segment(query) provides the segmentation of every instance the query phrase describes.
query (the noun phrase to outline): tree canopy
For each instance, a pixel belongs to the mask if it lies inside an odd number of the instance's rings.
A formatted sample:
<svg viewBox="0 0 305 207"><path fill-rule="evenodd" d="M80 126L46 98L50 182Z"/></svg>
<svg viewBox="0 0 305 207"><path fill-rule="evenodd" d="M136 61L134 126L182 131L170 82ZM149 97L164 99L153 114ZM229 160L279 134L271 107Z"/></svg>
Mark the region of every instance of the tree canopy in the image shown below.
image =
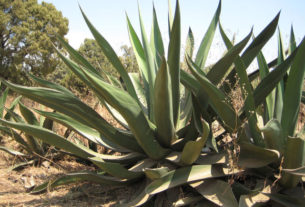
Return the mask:
<svg viewBox="0 0 305 207"><path fill-rule="evenodd" d="M54 71L60 62L53 47L52 42L56 47L60 47L59 43L56 39L56 34L63 36L67 34L68 30L68 19L63 17L62 13L55 8L53 4L43 2L40 4L35 0L0 0L0 76L15 83L24 83L28 81L25 75L24 75L26 71L30 71L35 75L40 76L44 76Z"/></svg>
<svg viewBox="0 0 305 207"><path fill-rule="evenodd" d="M86 38L79 48L79 53L89 61L97 70L101 72L103 71L109 74L114 75L118 75L118 74L112 65L104 54L102 50L94 39L90 39Z"/></svg>

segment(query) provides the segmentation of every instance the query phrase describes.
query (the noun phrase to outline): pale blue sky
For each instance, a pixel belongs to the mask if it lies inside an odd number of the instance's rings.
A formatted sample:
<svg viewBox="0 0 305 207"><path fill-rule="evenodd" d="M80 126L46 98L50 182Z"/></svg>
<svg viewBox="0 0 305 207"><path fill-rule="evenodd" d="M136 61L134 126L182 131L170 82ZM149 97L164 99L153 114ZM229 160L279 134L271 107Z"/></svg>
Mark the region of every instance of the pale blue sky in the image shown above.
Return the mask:
<svg viewBox="0 0 305 207"><path fill-rule="evenodd" d="M129 45L129 39L127 30L125 13L126 11L131 21L137 32L139 32L137 0L46 0L44 1L53 3L58 10L62 11L63 15L69 19L69 32L67 36L71 45L77 49L84 39L92 37L83 19L78 6L78 2L94 25L118 52L121 45L125 44ZM224 28L231 37L236 32L237 41L244 37L250 30L253 25L254 29L254 34L257 35L276 15L281 10L281 15L279 25L281 30L285 45L289 44L288 43L291 24L293 24L297 42L301 40L305 34L305 0L247 0L222 0L221 22ZM182 23L182 42L184 43L189 25L192 29L195 37L195 43L199 44L212 18L218 4L218 0L180 0L181 15ZM155 5L162 35L166 42L168 41L167 20L168 4L168 0L138 0L140 6L146 29L147 34L149 34L152 18L152 3ZM276 36L264 49L268 60L276 55ZM214 49L212 52L217 53L222 46L220 37L217 31L214 43ZM172 6L173 12L176 0L172 0Z"/></svg>

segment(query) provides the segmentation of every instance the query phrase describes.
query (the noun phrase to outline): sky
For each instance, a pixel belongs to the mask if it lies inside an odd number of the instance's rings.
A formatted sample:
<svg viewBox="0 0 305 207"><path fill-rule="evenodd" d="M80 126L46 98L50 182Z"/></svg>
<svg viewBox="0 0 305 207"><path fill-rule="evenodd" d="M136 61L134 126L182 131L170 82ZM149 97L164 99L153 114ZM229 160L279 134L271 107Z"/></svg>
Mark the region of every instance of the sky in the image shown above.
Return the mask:
<svg viewBox="0 0 305 207"><path fill-rule="evenodd" d="M66 36L73 47L77 49L81 44L85 38L93 38L83 19L78 4L80 5L92 23L108 41L119 54L121 46L125 44L130 46L126 21L126 13L139 36L140 36L138 13L138 1L144 22L146 33L150 34L152 18L152 8L154 3L156 10L160 28L165 43L168 43L168 0L77 0L43 0L46 2L54 4L56 8L62 12L63 16L69 19L69 32ZM291 25L293 25L297 43L301 41L305 35L305 0L247 0L222 0L222 8L220 18L221 24L227 33L231 38L235 33L237 42L244 38L250 31L253 26L254 35L258 34L276 16L278 12L281 12L279 24L285 46L288 46ZM195 38L195 45L198 47L216 10L219 0L180 0L182 45L184 44L189 26L192 30ZM210 56L215 59L222 55L224 48L219 32L217 30L212 47ZM264 47L263 51L268 61L272 59L277 55L277 39L276 34L269 43ZM173 13L176 0L171 0Z"/></svg>

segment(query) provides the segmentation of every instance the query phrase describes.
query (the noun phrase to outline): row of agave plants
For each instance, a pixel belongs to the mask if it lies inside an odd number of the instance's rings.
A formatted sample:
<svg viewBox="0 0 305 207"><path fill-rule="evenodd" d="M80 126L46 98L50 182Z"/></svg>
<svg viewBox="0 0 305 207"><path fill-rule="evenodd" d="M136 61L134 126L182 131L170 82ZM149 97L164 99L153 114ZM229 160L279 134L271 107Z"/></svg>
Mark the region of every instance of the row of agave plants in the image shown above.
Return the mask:
<svg viewBox="0 0 305 207"><path fill-rule="evenodd" d="M135 198L124 206L158 205L163 206L166 200L174 206L253 206L259 203L280 204L286 206L304 206L305 201L302 186L305 169L305 142L302 130L296 130L300 105L302 98L302 89L305 70L305 39L297 47L292 29L288 51L284 49L280 33L278 31L278 58L268 64L261 51L263 47L276 32L279 18L279 13L255 38L251 30L245 38L235 45L228 38L219 21L221 7L220 3L196 54L194 54L194 37L189 29L184 55L188 68L181 70L181 25L179 4L177 0L174 15L169 14L169 42L166 55L155 10L153 10L153 20L150 41L147 37L139 9L140 37L135 31L127 16L128 33L139 67L139 73L127 73L115 52L103 36L96 30L82 10L83 17L97 42L122 79L122 83L108 74L101 74L62 38L58 37L72 59L57 51L60 57L74 74L86 84L122 127L118 128L113 126L98 113L65 88L61 86L30 75L41 87L27 87L10 83L4 79L0 79L7 88L19 94L54 110L53 112L39 109L27 108L17 98L10 108L1 108L0 129L15 138L29 152L43 156L51 146L92 162L97 168L97 172L73 172L46 182L34 188L32 192L36 193L62 185L75 182L88 181L102 184L123 186L143 182L142 187ZM117 153L111 154L101 154L79 143L74 143L52 131L52 122L58 122L87 139L94 145L100 145ZM217 27L228 51L212 66L205 65ZM243 99L243 105L237 112L228 93L239 83ZM257 61L260 69L249 75L246 70L253 61ZM219 123L222 130L216 132L212 130L212 123ZM22 116L15 113L14 108L18 103ZM34 112L45 118L37 121ZM23 131L26 139L18 134L16 130ZM5 100L7 90L0 100Z"/></svg>

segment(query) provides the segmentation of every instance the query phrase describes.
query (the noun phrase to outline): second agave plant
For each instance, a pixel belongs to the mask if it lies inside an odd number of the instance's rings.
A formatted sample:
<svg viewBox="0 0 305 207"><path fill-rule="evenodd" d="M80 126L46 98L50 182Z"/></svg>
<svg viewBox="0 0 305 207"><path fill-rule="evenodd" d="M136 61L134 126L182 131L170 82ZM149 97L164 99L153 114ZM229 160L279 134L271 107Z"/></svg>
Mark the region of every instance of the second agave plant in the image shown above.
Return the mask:
<svg viewBox="0 0 305 207"><path fill-rule="evenodd" d="M244 49L252 36L252 32L237 44L233 45L222 33L229 51L212 66L206 66L207 58L219 20L221 5L221 1L193 60L194 39L190 29L187 40L185 55L191 74L181 68L181 26L179 1L177 1L174 16L169 15L169 43L166 55L155 10L153 10L153 21L150 39L147 38L141 15L139 17L141 35L137 35L128 17L127 22L129 35L139 68L139 73L128 73L110 45L91 23L85 14L81 11L88 26L97 42L108 59L120 75L122 82L105 73L101 74L84 58L59 36L58 38L70 55L71 60L58 51L58 54L71 70L75 74L94 92L99 100L108 110L121 126L119 129L113 126L99 114L76 97L73 93L62 86L31 76L41 87L24 87L1 80L9 88L20 94L55 110L57 112L50 112L35 110L38 114L65 125L92 142L103 146L117 153L116 155L100 154L84 146L72 142L48 130L38 126L1 120L2 124L25 132L40 139L44 142L65 150L76 156L92 161L99 170L95 172L83 172L71 173L52 181L46 182L32 191L37 192L71 182L90 181L102 184L115 185L126 185L144 180L145 185L138 196L125 206L138 206L148 202L154 202L162 205L165 191L175 206L194 204L201 206L217 205L222 206L238 206L239 195L257 193L257 191L242 191L239 185L231 186L228 181L245 170L230 160L225 147L217 143L224 134L241 139L245 133L245 120L249 121L252 145L263 147L263 140L255 125L257 121L251 112L256 109L276 86L277 82L270 84L264 83L253 92L246 72L247 68L276 30L279 15ZM238 114L219 87L224 89L223 78L233 82L236 73L247 94L244 109ZM218 138L211 129L214 122L219 122L224 131ZM277 67L287 69L296 56L295 52ZM253 161L246 156L241 158L240 162L251 161L256 165L260 157ZM252 146L243 148L259 154ZM271 159L276 154L270 152ZM266 165L271 163L267 161L262 162Z"/></svg>

